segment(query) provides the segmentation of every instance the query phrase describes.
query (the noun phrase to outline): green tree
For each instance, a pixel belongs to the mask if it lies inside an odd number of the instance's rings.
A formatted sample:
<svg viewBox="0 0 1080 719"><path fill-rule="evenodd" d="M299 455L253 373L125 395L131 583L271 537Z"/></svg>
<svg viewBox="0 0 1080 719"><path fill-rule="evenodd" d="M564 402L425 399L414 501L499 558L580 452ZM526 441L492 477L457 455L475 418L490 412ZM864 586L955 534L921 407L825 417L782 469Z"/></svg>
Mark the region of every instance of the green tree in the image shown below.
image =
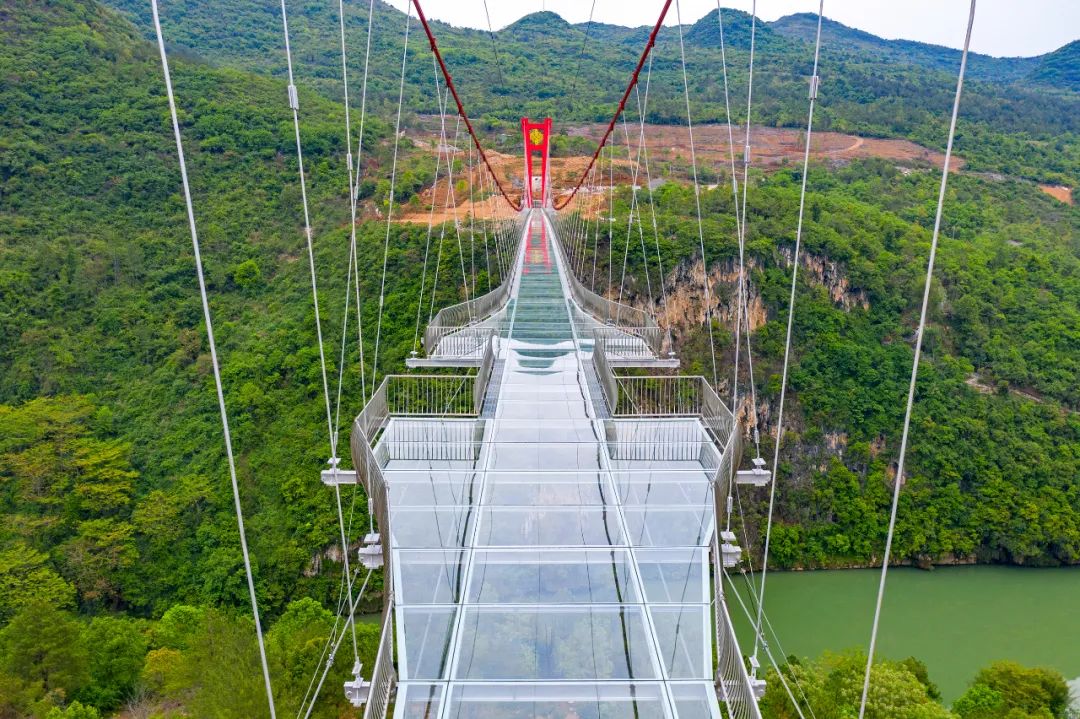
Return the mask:
<svg viewBox="0 0 1080 719"><path fill-rule="evenodd" d="M148 642L142 621L119 617L102 616L94 618L84 630L82 636L89 659L89 682L78 694L87 703L104 710L116 709L132 693L142 673L148 646Z"/></svg>
<svg viewBox="0 0 1080 719"><path fill-rule="evenodd" d="M62 609L73 609L75 602L75 589L48 565L47 556L20 541L16 541L0 551L0 623L9 619L19 610L35 599L44 601Z"/></svg>
<svg viewBox="0 0 1080 719"><path fill-rule="evenodd" d="M53 707L46 716L45 714L45 719L100 719L101 716L98 710L92 706L86 706L75 700L65 708Z"/></svg>
<svg viewBox="0 0 1080 719"><path fill-rule="evenodd" d="M61 698L73 696L86 685L89 678L88 654L78 620L47 602L38 601L29 604L17 614L0 633L0 666L5 673L37 686L45 693Z"/></svg>
<svg viewBox="0 0 1080 719"><path fill-rule="evenodd" d="M1029 668L1011 661L1000 661L992 664L979 672L966 692L954 703L954 710L964 719L1060 719L1066 716L1070 699L1068 686L1060 673L1044 668Z"/></svg>

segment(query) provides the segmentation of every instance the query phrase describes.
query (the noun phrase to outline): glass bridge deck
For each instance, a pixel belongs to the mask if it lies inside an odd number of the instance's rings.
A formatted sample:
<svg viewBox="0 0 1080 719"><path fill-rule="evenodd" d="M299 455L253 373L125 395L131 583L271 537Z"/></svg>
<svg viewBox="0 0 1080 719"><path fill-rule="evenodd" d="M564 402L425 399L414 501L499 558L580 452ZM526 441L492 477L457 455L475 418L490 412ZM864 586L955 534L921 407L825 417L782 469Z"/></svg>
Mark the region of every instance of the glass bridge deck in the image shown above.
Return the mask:
<svg viewBox="0 0 1080 719"><path fill-rule="evenodd" d="M389 488L395 585L399 684L394 717L417 719L555 718L590 719L712 718L721 716L714 689L708 548L714 532L710 474L697 459L702 444L710 441L699 421L691 419L598 419L585 374L592 343L583 339L580 313L571 305L549 224L539 211L531 218L499 346L504 368L488 392L498 394L493 418L444 420L393 419L380 442L394 444L383 471Z"/></svg>

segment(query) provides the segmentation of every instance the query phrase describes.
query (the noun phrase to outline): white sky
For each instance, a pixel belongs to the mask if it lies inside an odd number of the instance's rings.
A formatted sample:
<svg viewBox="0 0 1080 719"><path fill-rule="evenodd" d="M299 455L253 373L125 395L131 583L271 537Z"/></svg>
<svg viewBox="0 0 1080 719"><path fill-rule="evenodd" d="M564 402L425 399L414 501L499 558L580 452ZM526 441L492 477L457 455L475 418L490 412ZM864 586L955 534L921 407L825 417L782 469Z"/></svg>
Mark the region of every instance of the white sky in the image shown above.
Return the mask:
<svg viewBox="0 0 1080 719"><path fill-rule="evenodd" d="M1054 50L1080 37L1080 0L978 0L972 43L974 51L999 56L1031 56ZM886 38L903 38L954 47L962 45L968 6L967 0L825 0L824 7L826 17ZM487 0L492 26L498 30L526 14L545 9L556 12L571 22L587 22L592 0ZM662 4L659 0L595 0L594 21L633 26L654 24ZM426 15L455 25L487 29L483 0L421 0ZM759 0L757 9L760 18L771 20L796 12L817 12L817 0ZM681 0L681 14L683 23L692 23L716 7L715 0ZM752 0L721 0L721 6L750 11ZM675 24L676 9L673 3L666 24ZM405 0L389 0L397 7L404 9Z"/></svg>

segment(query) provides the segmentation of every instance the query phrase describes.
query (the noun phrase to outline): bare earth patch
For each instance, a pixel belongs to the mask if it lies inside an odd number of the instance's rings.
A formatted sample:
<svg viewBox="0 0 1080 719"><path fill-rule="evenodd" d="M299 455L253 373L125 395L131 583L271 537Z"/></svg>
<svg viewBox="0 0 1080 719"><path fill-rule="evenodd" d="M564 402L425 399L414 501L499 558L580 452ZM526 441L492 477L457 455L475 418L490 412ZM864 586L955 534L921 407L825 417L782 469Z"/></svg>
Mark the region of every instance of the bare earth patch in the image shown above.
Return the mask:
<svg viewBox="0 0 1080 719"><path fill-rule="evenodd" d="M427 223L432 201L436 204L433 220L465 219L471 212L478 219L511 217L513 213L506 203L491 197L493 189L486 177L481 189L479 173L460 172L454 176L454 189L443 176L435 187L425 189L420 196L421 208L405 207L400 221ZM810 154L813 159L840 163L859 158L883 158L899 164L941 168L944 155L906 140L861 137L837 132L820 132L813 135ZM716 181L717 172L731 165L731 144L734 145L736 165L741 171L744 128L732 128L730 144L727 125L695 125L694 142L702 184L710 185ZM652 178L687 175L690 161L689 136L685 127L649 124L645 127L646 145ZM804 131L787 128L751 127L752 166L768 171L798 164L802 160ZM494 171L508 194L516 201L522 194L523 165L521 156L486 151ZM591 156L552 157L550 170L557 197L567 194L588 166ZM614 179L615 184L627 184L631 180L633 165L621 124L614 134L616 152ZM560 127L558 132L599 142L607 125L597 123ZM436 125L411 134L417 147L429 147L434 164L438 134ZM600 204L609 180L606 161L603 177L597 177L591 192ZM469 138L461 137L456 147L458 159L467 157ZM636 153L637 127L629 124L630 144ZM951 169L958 172L965 164L961 158L954 157Z"/></svg>
<svg viewBox="0 0 1080 719"><path fill-rule="evenodd" d="M1071 187L1063 186L1040 184L1039 189L1059 201L1069 205L1074 205Z"/></svg>

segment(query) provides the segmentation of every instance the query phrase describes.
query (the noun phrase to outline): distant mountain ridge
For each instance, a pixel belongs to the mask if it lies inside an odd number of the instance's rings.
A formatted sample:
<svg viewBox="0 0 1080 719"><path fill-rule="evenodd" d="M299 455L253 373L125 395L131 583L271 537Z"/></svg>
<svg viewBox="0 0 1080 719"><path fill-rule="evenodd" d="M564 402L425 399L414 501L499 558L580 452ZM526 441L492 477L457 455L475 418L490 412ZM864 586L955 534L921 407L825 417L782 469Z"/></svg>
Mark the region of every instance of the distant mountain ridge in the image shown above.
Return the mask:
<svg viewBox="0 0 1080 719"><path fill-rule="evenodd" d="M528 14L494 33L433 21L434 32L468 112L490 127L512 127L520 116L551 116L561 122L607 122L651 29L599 23L570 23L553 11ZM1076 43L1032 59L972 55L957 149L971 168L1075 187L1080 179L1080 92L1078 47ZM942 146L942 122L952 101L960 51L923 43L888 40L826 20L816 129L907 139L937 150ZM162 16L168 44L217 64L281 78L285 75L280 13L275 3L257 4L236 0L187 0ZM799 14L757 24L753 122L793 128L805 122L806 82L812 66L815 15ZM298 82L337 102L342 98L339 22L336 3L293 4L289 17ZM723 122L727 119L720 76L720 27L715 10L682 28L694 122ZM368 98L371 112L388 118L396 105L406 14L381 0L376 0ZM679 27L664 26L659 34L653 56L647 120L663 124L686 123L680 67ZM416 112L436 112L431 57L413 19L404 100ZM722 10L731 96L745 96L751 16L741 10ZM367 27L367 5L345 4L346 39L357 102ZM101 0L124 13L148 38L153 31L145 0ZM744 106L733 106L734 120L741 123Z"/></svg>

